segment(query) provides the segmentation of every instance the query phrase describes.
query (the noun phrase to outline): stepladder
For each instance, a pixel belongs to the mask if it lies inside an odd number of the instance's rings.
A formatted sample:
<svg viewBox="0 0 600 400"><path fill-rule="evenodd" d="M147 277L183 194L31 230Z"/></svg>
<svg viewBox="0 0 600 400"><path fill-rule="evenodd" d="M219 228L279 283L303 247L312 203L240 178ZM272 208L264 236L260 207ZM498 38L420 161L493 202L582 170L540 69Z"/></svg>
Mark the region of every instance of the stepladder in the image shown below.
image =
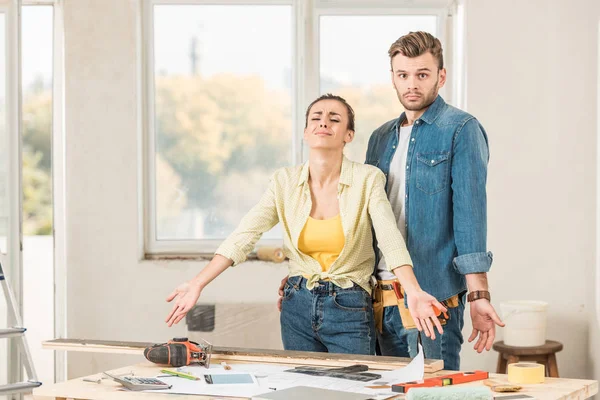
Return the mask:
<svg viewBox="0 0 600 400"><path fill-rule="evenodd" d="M0 339L6 338L9 340L16 341L20 355L19 359L21 365L16 367L24 369L28 379L21 382L0 384L0 396L26 393L30 393L35 388L41 386L41 382L38 381L31 354L26 337L26 329L23 325L23 322L18 307L15 295L11 288L6 276L1 261L0 263L0 283L6 301L7 315L11 316L10 321L14 322L13 326L5 328L0 328ZM14 366L9 365L9 368L14 368Z"/></svg>

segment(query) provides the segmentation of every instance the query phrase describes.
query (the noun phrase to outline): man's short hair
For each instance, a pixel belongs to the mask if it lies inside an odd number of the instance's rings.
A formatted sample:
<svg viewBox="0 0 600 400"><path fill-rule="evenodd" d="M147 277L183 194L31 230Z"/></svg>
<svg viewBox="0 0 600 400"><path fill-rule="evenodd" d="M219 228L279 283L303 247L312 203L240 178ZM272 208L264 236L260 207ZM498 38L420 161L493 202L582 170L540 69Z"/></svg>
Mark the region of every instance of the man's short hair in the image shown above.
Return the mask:
<svg viewBox="0 0 600 400"><path fill-rule="evenodd" d="M416 32L411 32L401 37L392 44L388 52L390 61L399 53L407 57L412 58L417 57L429 51L438 62L438 69L443 69L443 51L441 43L439 40L429 33L421 31Z"/></svg>

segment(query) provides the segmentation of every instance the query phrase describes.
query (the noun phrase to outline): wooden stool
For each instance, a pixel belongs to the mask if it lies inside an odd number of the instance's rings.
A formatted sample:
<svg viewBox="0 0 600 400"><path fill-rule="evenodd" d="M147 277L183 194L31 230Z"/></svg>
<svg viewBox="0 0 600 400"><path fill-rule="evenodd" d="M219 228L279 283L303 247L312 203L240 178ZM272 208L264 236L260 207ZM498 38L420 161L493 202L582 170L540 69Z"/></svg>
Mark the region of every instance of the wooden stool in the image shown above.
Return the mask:
<svg viewBox="0 0 600 400"><path fill-rule="evenodd" d="M499 352L497 367L497 373L506 374L508 364L524 361L534 361L539 363L545 365L546 376L559 378L559 375L555 353L563 350L563 344L556 341L547 341L544 345L533 347L518 347L506 345L502 340L493 344L493 349Z"/></svg>

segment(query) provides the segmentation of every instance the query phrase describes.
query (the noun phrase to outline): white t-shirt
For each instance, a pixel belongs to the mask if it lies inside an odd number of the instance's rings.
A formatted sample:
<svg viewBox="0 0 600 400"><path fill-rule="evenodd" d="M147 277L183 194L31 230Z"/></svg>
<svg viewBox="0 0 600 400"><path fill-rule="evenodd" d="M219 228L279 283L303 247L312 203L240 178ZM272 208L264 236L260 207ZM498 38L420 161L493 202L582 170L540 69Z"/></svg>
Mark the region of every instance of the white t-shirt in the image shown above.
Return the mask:
<svg viewBox="0 0 600 400"><path fill-rule="evenodd" d="M394 155L391 162L388 175L387 192L398 227L406 242L406 227L405 202L407 155L413 125L410 126L400 127L398 144ZM380 260L378 266L377 279L382 280L396 279L395 275L387 270L385 260L381 252L379 252Z"/></svg>

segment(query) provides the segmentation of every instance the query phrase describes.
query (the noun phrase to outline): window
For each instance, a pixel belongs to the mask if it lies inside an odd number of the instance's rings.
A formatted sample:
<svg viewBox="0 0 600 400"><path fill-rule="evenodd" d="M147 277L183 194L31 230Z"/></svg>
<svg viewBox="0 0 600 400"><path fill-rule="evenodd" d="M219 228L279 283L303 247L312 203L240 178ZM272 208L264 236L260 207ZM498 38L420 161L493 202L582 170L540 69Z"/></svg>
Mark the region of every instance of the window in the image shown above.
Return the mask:
<svg viewBox="0 0 600 400"><path fill-rule="evenodd" d="M45 383L54 381L54 355L41 349L41 340L55 336L54 323L55 288L57 304L60 304L60 279L55 280L52 210L52 182L51 177L53 108L54 40L55 36L54 11L54 0L36 0L6 1L0 0L0 258L4 263L4 270L12 282L12 288L16 295L17 307L22 309L23 322L28 329L27 335L38 378ZM20 350L16 343L1 341L0 350L0 375L3 382L20 381L23 373L17 359ZM7 322L6 310L0 309L0 320ZM62 115L59 105L57 115Z"/></svg>
<svg viewBox="0 0 600 400"><path fill-rule="evenodd" d="M22 221L23 243L22 265L23 281L23 316L24 324L28 329L28 340L38 379L44 383L54 382L54 354L42 349L41 342L49 337L54 337L54 292L55 288L54 269L52 143L53 107L53 55L54 5L37 5L22 5L21 10L21 54L22 176Z"/></svg>
<svg viewBox="0 0 600 400"><path fill-rule="evenodd" d="M317 94L331 92L345 97L357 112L357 132L355 140L346 150L348 158L363 163L369 136L372 131L387 120L397 117L402 110L391 84L387 51L393 41L412 30L426 30L439 37L443 35L445 1L439 1L439 8L427 10L398 9L384 1L347 1L317 0L312 9L301 0L232 0L218 3L201 0L186 0L183 5L175 0L145 0L144 23L146 80L145 137L147 144L145 171L145 254L187 254L212 253L235 228L243 216L260 198L267 186L269 177L277 168L299 164L307 157L301 142L305 108ZM277 226L261 238L263 244L281 243L281 229ZM373 8L380 3L387 3L387 8Z"/></svg>
<svg viewBox="0 0 600 400"><path fill-rule="evenodd" d="M356 132L354 141L346 147L346 155L355 162L364 162L369 138L371 133L385 122L398 117L403 110L391 83L388 49L395 39L412 31L420 30L429 32L437 37L437 15L335 15L332 11L332 15L321 15L319 19L320 66L320 94L331 92L344 97L354 109L356 117Z"/></svg>
<svg viewBox="0 0 600 400"><path fill-rule="evenodd" d="M153 5L154 56L152 64L154 113L151 123L153 154L152 198L155 205L155 222L153 236L155 242L213 240L220 243L233 230L242 216L260 197L268 185L268 178L276 168L291 164L292 120L291 58L292 32L292 5ZM281 234L275 229L264 237L278 238Z"/></svg>
<svg viewBox="0 0 600 400"><path fill-rule="evenodd" d="M21 36L22 120L23 204L23 235L27 237L40 236L48 236L52 234L52 173L51 169L52 159L52 95L53 35L53 6L41 5L27 5L22 7L21 18ZM51 252L47 260L53 259Z"/></svg>

